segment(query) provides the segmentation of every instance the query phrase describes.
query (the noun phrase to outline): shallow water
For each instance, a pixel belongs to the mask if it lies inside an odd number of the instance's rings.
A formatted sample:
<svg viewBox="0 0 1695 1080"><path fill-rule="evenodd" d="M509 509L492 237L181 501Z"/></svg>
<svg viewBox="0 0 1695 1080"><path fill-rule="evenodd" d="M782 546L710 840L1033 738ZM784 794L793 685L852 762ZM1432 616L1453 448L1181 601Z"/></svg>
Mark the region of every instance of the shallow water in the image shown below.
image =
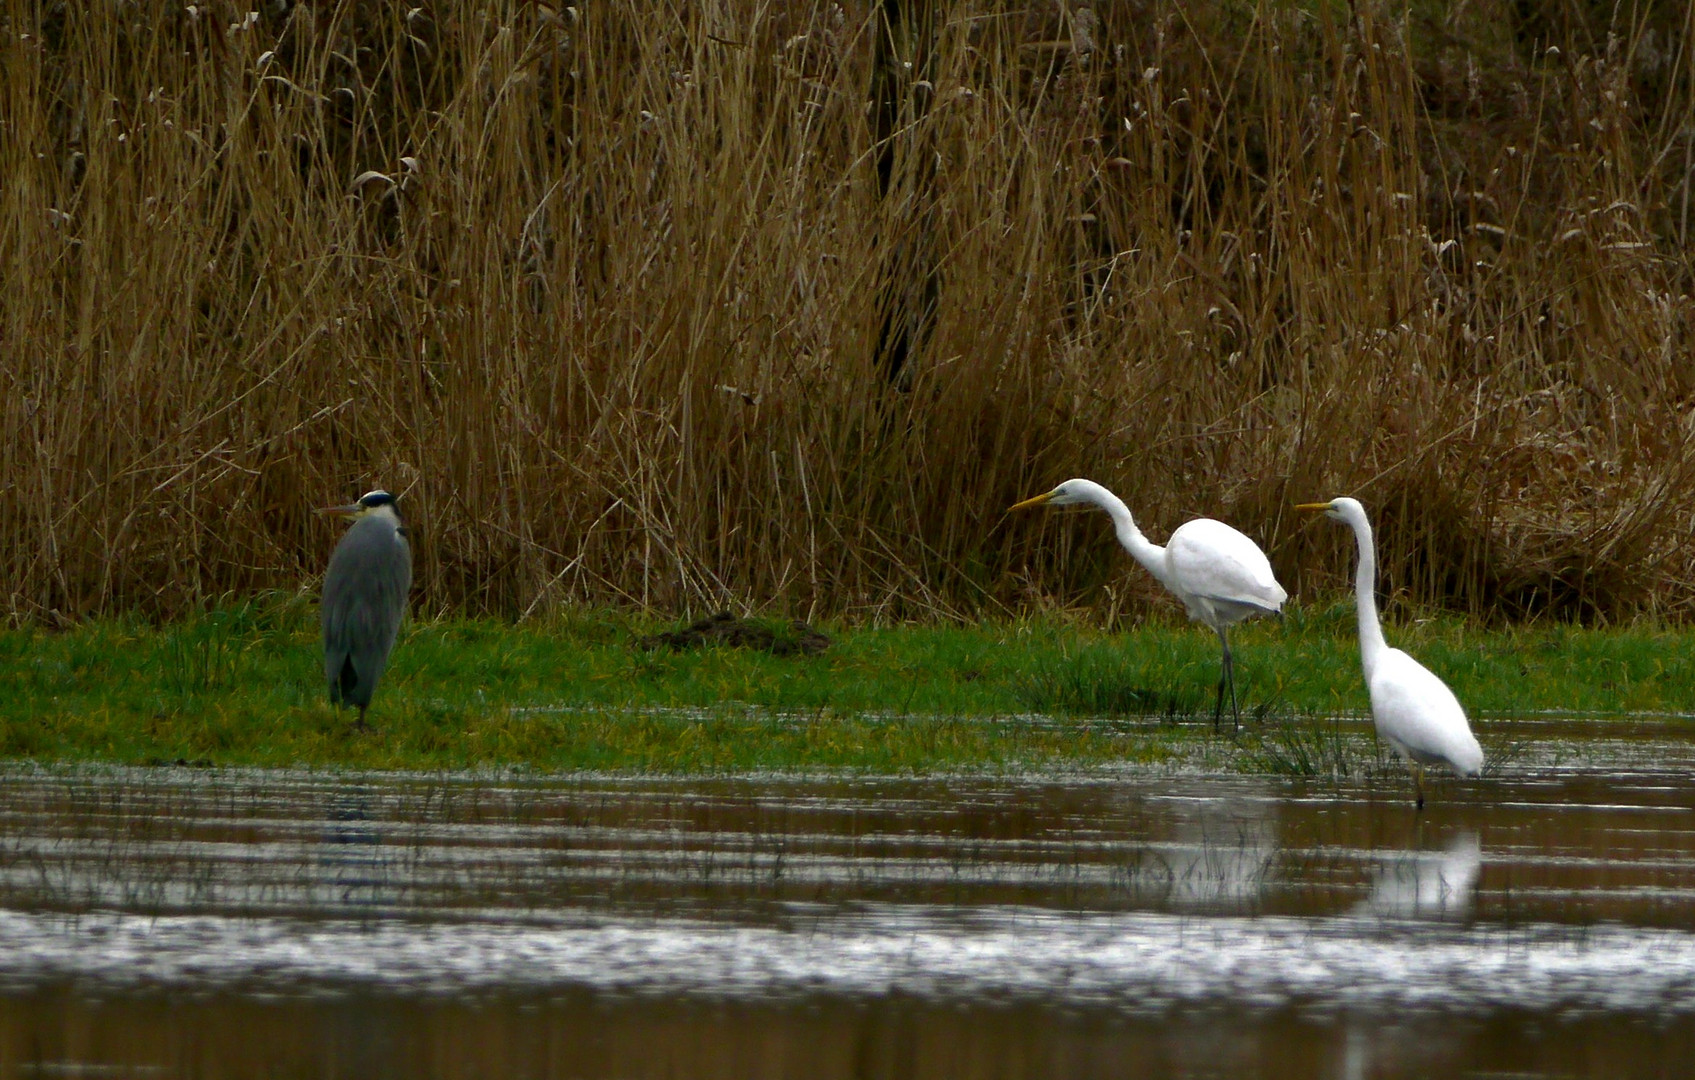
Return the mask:
<svg viewBox="0 0 1695 1080"><path fill-rule="evenodd" d="M1695 1055L1695 748L1684 723L1541 721L1496 727L1502 770L1482 780L1437 782L1421 815L1393 772L1367 785L1124 771L1026 777L681 779L346 775L307 772L12 768L0 784L0 1076L393 1077L1683 1076Z"/></svg>

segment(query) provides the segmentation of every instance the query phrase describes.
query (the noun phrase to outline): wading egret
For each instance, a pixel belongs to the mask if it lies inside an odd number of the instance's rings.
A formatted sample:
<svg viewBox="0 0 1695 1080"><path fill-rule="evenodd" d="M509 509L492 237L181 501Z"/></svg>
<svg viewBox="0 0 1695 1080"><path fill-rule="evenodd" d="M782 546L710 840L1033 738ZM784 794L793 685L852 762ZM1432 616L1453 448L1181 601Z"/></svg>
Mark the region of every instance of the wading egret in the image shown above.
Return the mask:
<svg viewBox="0 0 1695 1080"><path fill-rule="evenodd" d="M356 706L360 713L355 727L366 729L365 714L396 639L411 581L411 557L406 528L398 514L394 496L380 489L366 494L353 504L326 508L321 512L351 519L353 524L335 548L324 581L321 610L325 674L332 703Z"/></svg>
<svg viewBox="0 0 1695 1080"><path fill-rule="evenodd" d="M1408 764L1414 780L1417 808L1423 808L1422 769L1430 764L1444 764L1460 777L1479 775L1485 756L1457 699L1443 681L1404 651L1387 647L1375 602L1375 549L1371 526L1361 502L1344 496L1326 503L1300 504L1296 510L1318 511L1353 528L1359 551L1356 579L1356 602L1361 660L1376 729Z"/></svg>
<svg viewBox="0 0 1695 1080"><path fill-rule="evenodd" d="M1016 510L1042 505L1092 504L1109 514L1121 545L1184 604L1191 619L1211 627L1219 636L1222 648L1222 668L1214 719L1215 730L1221 717L1227 686L1236 726L1239 718L1227 628L1251 616L1278 613L1288 594L1277 582L1263 551L1243 533L1216 520L1201 518L1187 522L1173 532L1164 547L1153 544L1141 532L1124 502L1102 485L1086 479L1070 479L1049 492L1027 499L1010 508Z"/></svg>

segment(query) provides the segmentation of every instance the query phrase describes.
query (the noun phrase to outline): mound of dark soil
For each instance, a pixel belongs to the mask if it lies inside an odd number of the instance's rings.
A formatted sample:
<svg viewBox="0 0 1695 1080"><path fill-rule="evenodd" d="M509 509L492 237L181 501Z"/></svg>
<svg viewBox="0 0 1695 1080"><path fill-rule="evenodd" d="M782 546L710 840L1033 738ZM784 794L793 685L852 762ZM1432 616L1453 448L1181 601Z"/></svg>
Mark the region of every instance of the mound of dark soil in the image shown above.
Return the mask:
<svg viewBox="0 0 1695 1080"><path fill-rule="evenodd" d="M829 647L831 639L800 620L794 620L786 628L778 629L768 625L732 616L729 612L721 612L699 620L680 630L640 638L637 645L644 649L667 647L678 651L713 644L763 650L779 656L819 654Z"/></svg>

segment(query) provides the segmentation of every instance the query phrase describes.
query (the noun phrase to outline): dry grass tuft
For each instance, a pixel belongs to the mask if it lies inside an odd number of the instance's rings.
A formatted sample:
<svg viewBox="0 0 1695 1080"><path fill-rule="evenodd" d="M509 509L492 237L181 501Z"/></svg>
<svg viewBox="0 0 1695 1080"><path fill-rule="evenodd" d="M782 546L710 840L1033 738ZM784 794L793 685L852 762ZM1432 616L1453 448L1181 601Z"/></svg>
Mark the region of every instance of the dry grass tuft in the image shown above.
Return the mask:
<svg viewBox="0 0 1695 1080"><path fill-rule="evenodd" d="M1247 1L935 5L934 34L877 35L872 2L587 4L163 3L65 4L12 0L0 10L0 240L10 272L0 296L0 566L14 623L132 609L170 615L218 595L310 581L334 540L308 508L380 484L400 493L416 523L423 608L520 615L578 602L708 610L732 605L861 618L972 615L1057 589L1074 597L1123 567L1102 527L1008 522L1001 508L1073 474L1120 490L1157 537L1192 514L1220 515L1263 539L1291 587L1335 581L1346 564L1342 535L1298 529L1286 509L1297 499L1356 493L1378 517L1389 591L1486 615L1609 618L1695 615L1695 331L1690 234L1695 161L1695 17L1685 3L1288 4Z"/></svg>

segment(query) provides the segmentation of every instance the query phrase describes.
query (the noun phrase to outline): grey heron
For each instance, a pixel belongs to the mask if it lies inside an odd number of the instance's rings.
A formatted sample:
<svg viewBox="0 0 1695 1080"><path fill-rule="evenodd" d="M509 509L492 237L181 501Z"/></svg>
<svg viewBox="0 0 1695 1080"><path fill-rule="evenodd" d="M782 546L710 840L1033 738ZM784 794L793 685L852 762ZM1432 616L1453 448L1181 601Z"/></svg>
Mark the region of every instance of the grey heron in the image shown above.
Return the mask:
<svg viewBox="0 0 1695 1080"><path fill-rule="evenodd" d="M326 508L321 512L351 519L353 523L334 550L324 581L321 608L325 673L332 703L356 706L360 712L355 728L366 729L365 714L394 644L403 615L411 582L411 557L406 527L399 515L393 494L375 489L351 504Z"/></svg>
<svg viewBox="0 0 1695 1080"><path fill-rule="evenodd" d="M1214 629L1222 644L1222 668L1213 725L1217 730L1228 686L1235 724L1240 727L1227 629L1234 624L1255 615L1279 613L1288 594L1276 580L1267 557L1250 538L1230 526L1209 518L1192 519L1175 530L1164 547L1151 543L1138 528L1125 504L1103 485L1084 479L1070 479L1049 492L1024 500L1009 509L1016 510L1042 505L1090 504L1104 510L1112 520L1119 543L1163 585L1183 602L1190 618Z"/></svg>

